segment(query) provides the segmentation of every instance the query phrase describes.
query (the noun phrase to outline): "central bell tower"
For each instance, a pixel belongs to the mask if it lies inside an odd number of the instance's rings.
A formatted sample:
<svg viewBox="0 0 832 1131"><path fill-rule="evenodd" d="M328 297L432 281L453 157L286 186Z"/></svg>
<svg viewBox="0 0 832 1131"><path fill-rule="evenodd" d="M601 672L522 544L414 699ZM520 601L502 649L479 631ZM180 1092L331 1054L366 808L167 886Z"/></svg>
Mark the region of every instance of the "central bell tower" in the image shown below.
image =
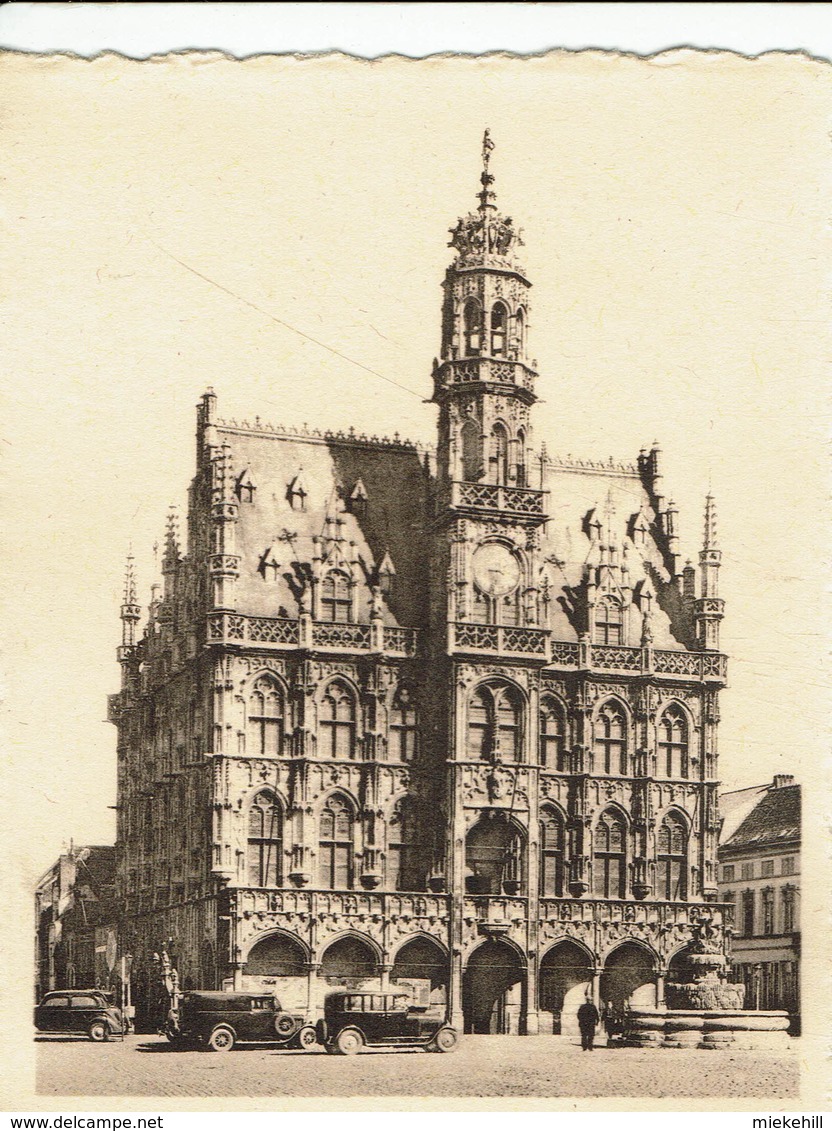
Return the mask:
<svg viewBox="0 0 832 1131"><path fill-rule="evenodd" d="M530 283L516 255L523 241L511 218L498 211L490 166L493 146L487 130L483 139L481 185L476 210L457 220L449 243L456 253L443 282L441 357L433 365L433 400L439 407L431 611L432 671L447 671L447 680L436 680L436 698L431 707L436 747L436 781L444 779L446 796L436 805L443 827L437 829L437 879L441 874L451 894L451 1014L481 1032L483 1003L465 997L463 972L468 962L507 960L502 937L511 929L528 949L536 889L528 877L537 875L536 823L529 817L537 789L533 728L524 721L537 717L538 673L550 657L547 593L541 579L540 527L548 519L540 465L531 467L531 416L537 375L527 347ZM505 996L506 1031L534 1030L536 1015L517 979Z"/></svg>
<svg viewBox="0 0 832 1131"><path fill-rule="evenodd" d="M511 218L497 211L490 161L494 145L487 130L483 138L481 186L477 210L459 219L452 231L450 244L458 254L447 270L444 282L441 359L435 364L433 400L440 405L438 472L443 487L455 481L523 488L529 486L528 454L530 438L529 410L535 399L534 386L536 373L527 356L530 283L515 255L523 241Z"/></svg>

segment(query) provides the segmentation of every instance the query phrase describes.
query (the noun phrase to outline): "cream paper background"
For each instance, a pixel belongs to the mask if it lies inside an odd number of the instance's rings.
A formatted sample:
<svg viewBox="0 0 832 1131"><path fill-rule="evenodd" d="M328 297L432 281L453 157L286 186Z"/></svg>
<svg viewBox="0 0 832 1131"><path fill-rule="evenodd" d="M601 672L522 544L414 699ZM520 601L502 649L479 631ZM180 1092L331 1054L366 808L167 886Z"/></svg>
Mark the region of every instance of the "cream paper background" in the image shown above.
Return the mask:
<svg viewBox="0 0 832 1131"><path fill-rule="evenodd" d="M3 620L7 702L5 754L8 915L3 934L9 1024L28 1026L31 989L31 887L66 842L101 843L114 836L115 734L102 719L106 693L119 687L115 652L124 555L131 541L137 556L141 601L146 604L168 503L183 505L193 462L194 401L209 384L218 392L220 415L432 439L436 410L423 404L439 336L439 284L448 258L446 228L477 202L481 130L491 128L498 203L525 229L524 260L534 285L530 340L541 370L536 442L584 458L631 458L657 437L663 443L667 489L680 508L682 555L697 560L703 498L710 481L719 504L730 684L722 699L721 773L726 789L764 782L777 772L793 772L804 785L803 960L806 1025L800 1047L808 1067L821 1061L827 1024L828 843L826 642L828 350L830 67L803 55L774 53L752 60L724 53L679 50L648 59L600 52L365 62L341 56L231 58L191 52L143 62L6 54L0 58L3 238L1 270L4 323ZM31 1078L31 1049L22 1041L11 1105L23 1109L19 1081ZM807 1069L804 1084L819 1103L821 1080Z"/></svg>

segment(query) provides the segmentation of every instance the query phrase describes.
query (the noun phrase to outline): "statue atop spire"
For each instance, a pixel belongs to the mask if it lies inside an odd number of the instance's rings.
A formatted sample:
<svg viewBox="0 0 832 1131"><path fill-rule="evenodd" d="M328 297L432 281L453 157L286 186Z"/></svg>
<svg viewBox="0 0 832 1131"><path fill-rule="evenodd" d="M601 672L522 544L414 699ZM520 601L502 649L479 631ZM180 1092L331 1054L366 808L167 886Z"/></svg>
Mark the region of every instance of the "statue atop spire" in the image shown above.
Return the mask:
<svg viewBox="0 0 832 1131"><path fill-rule="evenodd" d="M522 235L514 226L512 218L504 216L497 210L495 194L493 190L494 177L490 170L491 154L496 146L486 128L482 143L482 171L480 179L482 187L478 194L479 204L477 211L459 219L455 228L450 229L451 237L449 244L459 252L458 264L462 266L487 266L493 262L501 267L514 266L513 253L515 248L523 245Z"/></svg>
<svg viewBox="0 0 832 1131"><path fill-rule="evenodd" d="M716 507L713 495L710 492L706 497L705 507L704 530L703 550L718 550L717 531Z"/></svg>

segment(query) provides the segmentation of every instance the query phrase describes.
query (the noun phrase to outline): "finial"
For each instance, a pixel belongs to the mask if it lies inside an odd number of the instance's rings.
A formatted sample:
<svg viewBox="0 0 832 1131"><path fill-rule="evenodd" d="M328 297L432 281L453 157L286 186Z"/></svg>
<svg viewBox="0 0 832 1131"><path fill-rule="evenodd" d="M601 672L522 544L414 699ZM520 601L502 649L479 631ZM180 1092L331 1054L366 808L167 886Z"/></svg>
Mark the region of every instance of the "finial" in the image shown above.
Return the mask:
<svg viewBox="0 0 832 1131"><path fill-rule="evenodd" d="M124 605L136 605L136 586L134 564L134 557L131 546L129 550L126 562L124 584Z"/></svg>
<svg viewBox="0 0 832 1131"><path fill-rule="evenodd" d="M494 177L490 172L489 168L491 153L494 149L495 145L490 136L490 130L486 128L484 132L482 146L482 154L483 170L481 176L482 189L478 195L480 200L479 211L484 212L489 209L496 210L495 196L490 187L494 181Z"/></svg>
<svg viewBox="0 0 832 1131"><path fill-rule="evenodd" d="M717 522L715 501L713 495L709 492L706 497L705 508L704 533L703 549L717 549Z"/></svg>

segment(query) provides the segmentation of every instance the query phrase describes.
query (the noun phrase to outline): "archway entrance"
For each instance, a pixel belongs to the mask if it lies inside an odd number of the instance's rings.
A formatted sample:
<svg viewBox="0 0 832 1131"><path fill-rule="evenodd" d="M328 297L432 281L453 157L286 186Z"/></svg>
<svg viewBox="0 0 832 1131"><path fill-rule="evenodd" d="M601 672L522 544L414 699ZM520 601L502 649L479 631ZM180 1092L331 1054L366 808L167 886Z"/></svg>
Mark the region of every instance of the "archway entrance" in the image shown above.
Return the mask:
<svg viewBox="0 0 832 1131"><path fill-rule="evenodd" d="M426 938L418 937L402 946L398 951L391 973L391 981L400 985L406 984L411 987L414 999L421 1004L446 1004L449 972L449 961L439 945Z"/></svg>
<svg viewBox="0 0 832 1131"><path fill-rule="evenodd" d="M523 1033L525 1026L525 968L519 954L505 942L490 940L477 947L469 959L463 979L463 1000L464 1032L469 1033L512 1034Z"/></svg>
<svg viewBox="0 0 832 1131"><path fill-rule="evenodd" d="M331 943L323 953L321 960L320 974L329 984L344 985L356 989L361 982L378 976L378 965L376 953L369 943L356 936L345 936Z"/></svg>
<svg viewBox="0 0 832 1131"><path fill-rule="evenodd" d="M293 977L302 976L305 972L305 953L300 943L286 935L274 934L256 943L249 952L244 974L257 976L278 977Z"/></svg>
<svg viewBox="0 0 832 1131"><path fill-rule="evenodd" d="M656 1002L656 975L653 955L643 946L634 942L627 942L616 947L607 957L601 979L601 998L610 1017L614 1019L621 1016L628 1006L653 1006Z"/></svg>
<svg viewBox="0 0 832 1131"><path fill-rule="evenodd" d="M592 967L590 958L586 951L573 942L563 941L548 950L541 961L539 975L539 1006L541 1013L541 1032L570 1035L578 1034L577 1011L591 989ZM551 1028L548 1023L547 1015L551 1016Z"/></svg>
<svg viewBox="0 0 832 1131"><path fill-rule="evenodd" d="M672 957L668 966L667 983L686 983L692 981L692 973L689 960L691 953L690 947L686 946Z"/></svg>

